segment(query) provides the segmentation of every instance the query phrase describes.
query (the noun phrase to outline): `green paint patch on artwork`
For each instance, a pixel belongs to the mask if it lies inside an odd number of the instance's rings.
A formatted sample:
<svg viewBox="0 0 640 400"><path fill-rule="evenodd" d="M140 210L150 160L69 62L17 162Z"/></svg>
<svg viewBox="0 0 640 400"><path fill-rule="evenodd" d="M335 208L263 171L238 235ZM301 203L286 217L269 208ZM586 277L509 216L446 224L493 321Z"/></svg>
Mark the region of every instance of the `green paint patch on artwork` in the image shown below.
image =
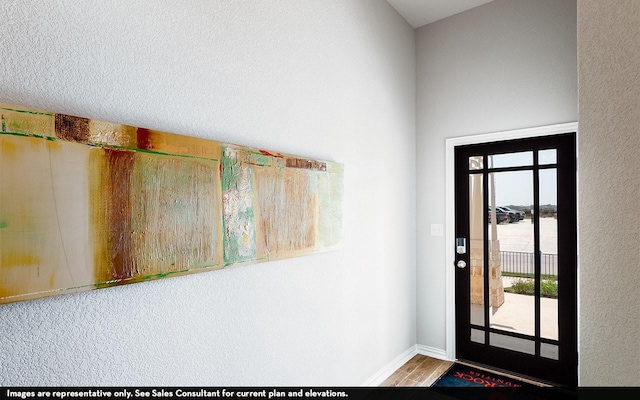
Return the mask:
<svg viewBox="0 0 640 400"><path fill-rule="evenodd" d="M255 216L254 214L254 210L251 208L247 208L247 209L238 211L238 215L241 220L249 221L253 221Z"/></svg>
<svg viewBox="0 0 640 400"><path fill-rule="evenodd" d="M136 147L115 145L109 145L99 142L88 141L87 145L100 148L109 149L129 151L133 151L137 153L143 153L156 155L178 157L182 158L199 160L212 161L220 161L215 158L211 158L189 155L173 153L158 151L154 150L142 149ZM47 137L47 139L52 140L56 140L56 138L51 138ZM28 136L27 134L22 136Z"/></svg>
<svg viewBox="0 0 640 400"><path fill-rule="evenodd" d="M26 135L28 136L35 137L33 138L43 139L54 142L58 140L57 139L56 137L47 136L36 134L32 134L30 135Z"/></svg>
<svg viewBox="0 0 640 400"><path fill-rule="evenodd" d="M247 153L246 156L246 162L257 166L272 166L272 158L268 156L258 153Z"/></svg>
<svg viewBox="0 0 640 400"><path fill-rule="evenodd" d="M225 219L225 234L223 238L224 252L224 259L225 265L229 265L256 259L256 248L254 222L255 218L253 209L246 209L237 212L237 216L232 219Z"/></svg>
<svg viewBox="0 0 640 400"><path fill-rule="evenodd" d="M239 151L231 148L224 148L222 152L221 171L221 181L223 193L223 251L225 265L229 265L254 260L257 255L255 218L251 185L252 178L250 169L238 160Z"/></svg>
<svg viewBox="0 0 640 400"><path fill-rule="evenodd" d="M2 131L0 134L23 137L30 137L40 139L45 139L51 141L56 141L56 137L45 136L38 134L32 134L20 132L6 131Z"/></svg>
<svg viewBox="0 0 640 400"><path fill-rule="evenodd" d="M184 270L171 271L167 272L148 275L141 277L142 280L152 280L159 279L167 277L178 274L183 274L189 271L189 269L182 269Z"/></svg>
<svg viewBox="0 0 640 400"><path fill-rule="evenodd" d="M0 107L0 109L1 109L18 113L29 114L34 115L55 116L55 113L37 111L25 110L16 108Z"/></svg>
<svg viewBox="0 0 640 400"><path fill-rule="evenodd" d="M9 226L8 222L4 221L0 221L0 229L7 228Z"/></svg>
<svg viewBox="0 0 640 400"><path fill-rule="evenodd" d="M134 152L143 153L154 154L168 156L178 157L190 159L197 159L211 161L219 161L216 159L203 157L190 155L178 154L158 151L152 150L135 148L118 146L108 146L109 147L119 147L136 151ZM107 146L101 145L101 147L107 147Z"/></svg>
<svg viewBox="0 0 640 400"><path fill-rule="evenodd" d="M31 135L24 133L18 132L2 131L0 134L12 135L13 136L27 137L31 136Z"/></svg>
<svg viewBox="0 0 640 400"><path fill-rule="evenodd" d="M227 156L227 149L223 149L223 155L221 165L221 182L223 191L227 191L232 189L236 189L238 185L238 181L240 173L240 167L236 160L231 158L232 157Z"/></svg>

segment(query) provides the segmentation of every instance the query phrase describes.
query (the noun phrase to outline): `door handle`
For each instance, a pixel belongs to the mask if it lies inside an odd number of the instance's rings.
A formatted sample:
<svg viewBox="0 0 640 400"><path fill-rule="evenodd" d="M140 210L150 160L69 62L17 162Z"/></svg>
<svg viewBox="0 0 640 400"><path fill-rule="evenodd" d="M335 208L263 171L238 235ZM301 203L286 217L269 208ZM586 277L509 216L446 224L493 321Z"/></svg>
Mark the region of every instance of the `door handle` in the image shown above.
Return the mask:
<svg viewBox="0 0 640 400"><path fill-rule="evenodd" d="M458 262L457 260L456 266L461 269L464 269L467 265L465 261L463 260L459 260Z"/></svg>

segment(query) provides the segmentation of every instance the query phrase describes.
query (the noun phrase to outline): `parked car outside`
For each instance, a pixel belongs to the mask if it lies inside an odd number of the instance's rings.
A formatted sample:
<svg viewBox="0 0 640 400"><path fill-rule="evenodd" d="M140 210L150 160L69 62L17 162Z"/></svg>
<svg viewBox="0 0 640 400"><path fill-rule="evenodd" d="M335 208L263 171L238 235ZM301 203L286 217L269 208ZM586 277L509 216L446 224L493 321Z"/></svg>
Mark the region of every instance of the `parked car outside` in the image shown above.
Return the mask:
<svg viewBox="0 0 640 400"><path fill-rule="evenodd" d="M499 224L503 222L509 222L509 214L503 211L498 207L496 207L496 219L497 224ZM491 209L492 208L488 207L488 212L489 222L491 222Z"/></svg>
<svg viewBox="0 0 640 400"><path fill-rule="evenodd" d="M525 211L519 210L515 210L508 207L503 207L506 209L510 211L512 211L518 214L519 220L524 220L526 214Z"/></svg>
<svg viewBox="0 0 640 400"><path fill-rule="evenodd" d="M496 207L496 210L500 210L508 215L508 222L510 223L517 222L524 219L524 212L511 209L508 207L503 207L505 206L501 207Z"/></svg>

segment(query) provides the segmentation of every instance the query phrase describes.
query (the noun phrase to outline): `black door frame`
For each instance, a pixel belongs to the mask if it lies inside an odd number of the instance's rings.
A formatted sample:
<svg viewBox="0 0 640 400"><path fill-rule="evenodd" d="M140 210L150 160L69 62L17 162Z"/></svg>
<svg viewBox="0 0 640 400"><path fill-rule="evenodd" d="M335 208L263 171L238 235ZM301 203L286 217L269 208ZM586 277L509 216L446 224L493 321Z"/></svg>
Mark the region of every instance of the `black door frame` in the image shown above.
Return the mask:
<svg viewBox="0 0 640 400"><path fill-rule="evenodd" d="M558 148L558 213L562 215L562 223L558 223L558 247L564 249L558 263L564 266L559 272L560 294L558 303L560 352L558 361L540 357L539 352L541 338L536 338L536 355L529 355L508 350L475 343L469 340L470 323L469 312L468 290L462 296L456 295L457 301L465 312L456 312L456 357L538 378L551 382L577 387L577 257L576 172L576 132L570 133L474 144L462 145L455 147L456 209L468 210L468 157L531 150ZM456 218L455 223L455 237L469 237L468 218ZM456 269L456 280L459 286L469 288L469 276L468 269ZM455 261L464 260L469 264L468 254L456 256ZM539 320L536 320L536 332L540 333ZM534 161L534 168L538 168L537 157ZM465 179L458 179L458 174L462 174ZM538 198L536 194L535 201L537 207ZM535 230L539 229L536 222ZM534 232L537 239L538 232Z"/></svg>

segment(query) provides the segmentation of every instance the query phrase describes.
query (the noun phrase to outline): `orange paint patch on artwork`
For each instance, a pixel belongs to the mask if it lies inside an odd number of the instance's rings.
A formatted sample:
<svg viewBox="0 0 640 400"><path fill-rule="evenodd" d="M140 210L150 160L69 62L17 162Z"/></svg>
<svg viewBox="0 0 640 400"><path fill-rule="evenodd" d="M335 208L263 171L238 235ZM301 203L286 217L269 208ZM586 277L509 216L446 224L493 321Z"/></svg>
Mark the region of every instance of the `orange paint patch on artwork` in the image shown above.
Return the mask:
<svg viewBox="0 0 640 400"><path fill-rule="evenodd" d="M131 277L133 273L131 256L133 248L131 241L131 204L130 200L131 184L130 178L135 162L135 153L131 151L105 149L106 166L102 181L107 191L104 198L106 208L107 220L106 228L107 236L107 246L109 250L109 274L114 279L123 279Z"/></svg>
<svg viewBox="0 0 640 400"><path fill-rule="evenodd" d="M18 147L14 142L7 140L3 140L3 136L0 136L0 156L5 157L14 157L17 155Z"/></svg>
<svg viewBox="0 0 640 400"><path fill-rule="evenodd" d="M44 297L40 294L51 290L53 286L46 284L51 281L45 278L47 277L41 275L41 269L39 263L27 266L23 265L5 266L0 267L0 304L21 300L26 300L30 298Z"/></svg>
<svg viewBox="0 0 640 400"><path fill-rule="evenodd" d="M109 191L105 184L107 177L107 160L104 149L100 148L93 148L89 157L88 175L89 191L89 204L88 206L90 218L90 242L93 249L93 266L95 278L97 282L105 282L113 279L113 274L110 265L110 255L108 243L108 239L109 235L108 231L109 215L107 211L107 207L109 203L108 196Z"/></svg>
<svg viewBox="0 0 640 400"><path fill-rule="evenodd" d="M272 152L264 150L260 149L262 150L259 150L260 153L267 156L281 158L282 156L280 153Z"/></svg>
<svg viewBox="0 0 640 400"><path fill-rule="evenodd" d="M13 299L19 295L24 295L27 290L21 285L19 281L15 280L3 280L0 284L0 304L9 303L13 301L18 301Z"/></svg>
<svg viewBox="0 0 640 400"><path fill-rule="evenodd" d="M13 135L4 135L0 134L0 156L4 158L7 162L19 162L28 166L28 162L24 157L41 157L47 155L48 151L60 149L61 144L55 141L47 140L46 138L34 136L24 137ZM37 162L42 162L44 166L48 166L48 161L44 163L41 159ZM25 174L27 171L16 171L20 174ZM16 175L14 171L13 175Z"/></svg>
<svg viewBox="0 0 640 400"><path fill-rule="evenodd" d="M135 153L131 151L105 148L97 149L91 155L91 170L90 174L92 178L90 193L90 210L92 217L92 238L95 253L94 260L94 273L99 282L129 278L132 274L131 266L130 219L130 205L129 201L130 185L130 176L135 160Z"/></svg>
<svg viewBox="0 0 640 400"><path fill-rule="evenodd" d="M3 251L0 255L0 268L17 267L22 266L27 267L37 265L41 262L41 258L32 254L13 251Z"/></svg>
<svg viewBox="0 0 640 400"><path fill-rule="evenodd" d="M105 148L93 155L95 166L92 175L97 183L92 185L91 191L92 229L92 240L95 250L95 274L99 282L136 280L198 268L223 267L221 235L222 228L220 195L219 166L217 161L205 160Z"/></svg>
<svg viewBox="0 0 640 400"><path fill-rule="evenodd" d="M157 131L147 129L137 128L137 149L146 150L161 153L219 160L221 156L221 148L220 143L208 140L180 135Z"/></svg>
<svg viewBox="0 0 640 400"><path fill-rule="evenodd" d="M14 301L12 298L17 295L20 294L20 289L10 286L5 286L4 284L0 284L0 304L8 303Z"/></svg>

